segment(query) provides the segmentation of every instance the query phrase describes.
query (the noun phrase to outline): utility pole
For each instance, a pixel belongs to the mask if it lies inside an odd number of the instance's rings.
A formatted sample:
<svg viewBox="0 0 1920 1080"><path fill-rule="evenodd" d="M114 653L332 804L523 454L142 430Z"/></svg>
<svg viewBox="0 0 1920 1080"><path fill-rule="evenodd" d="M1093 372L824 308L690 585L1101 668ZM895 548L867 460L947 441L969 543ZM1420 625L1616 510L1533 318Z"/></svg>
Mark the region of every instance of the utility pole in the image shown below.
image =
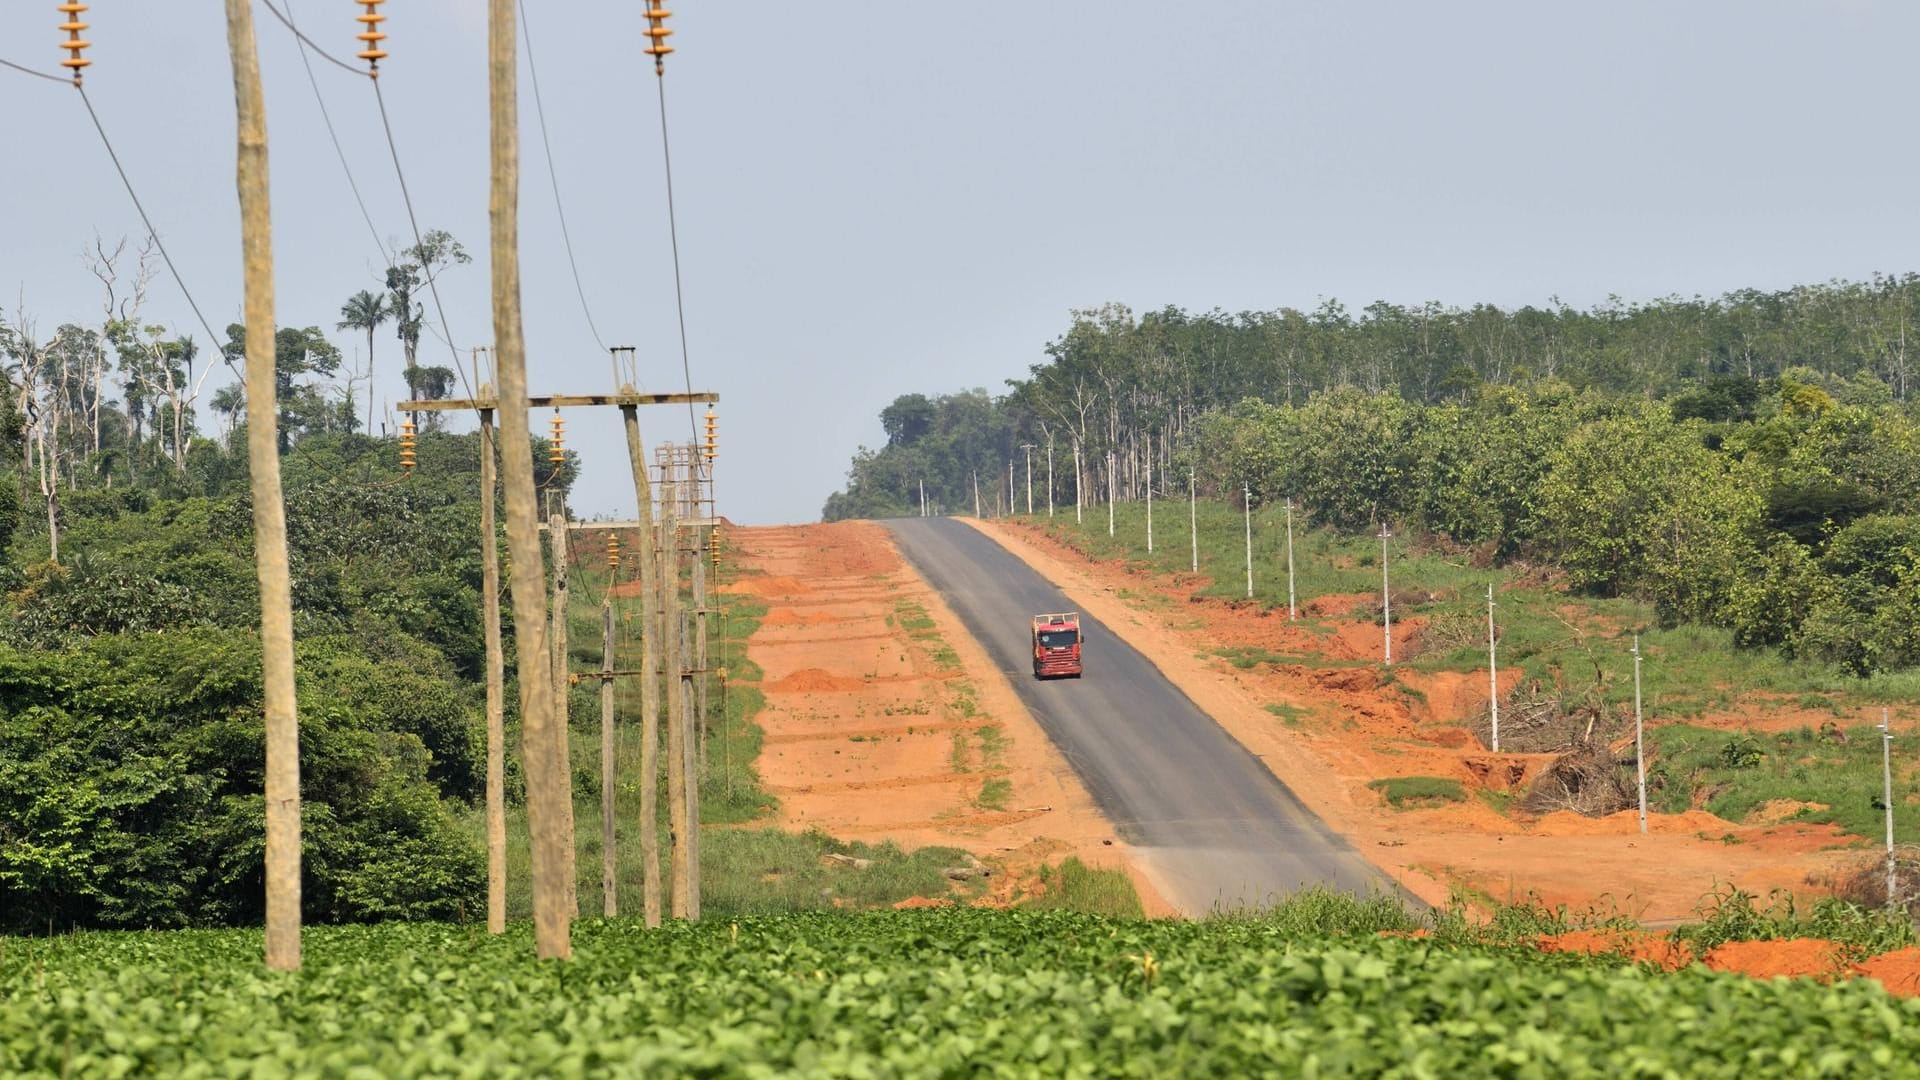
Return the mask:
<svg viewBox="0 0 1920 1080"><path fill-rule="evenodd" d="M1027 513L1032 516L1033 510L1033 491L1032 450L1036 448L1034 444L1022 444L1022 448L1025 452L1026 460L1026 495Z"/></svg>
<svg viewBox="0 0 1920 1080"><path fill-rule="evenodd" d="M668 784L671 877L670 914L675 919L688 919L691 906L688 809L687 756L685 733L686 709L681 687L684 665L679 596L680 552L677 517L681 497L676 477L670 468L661 475L661 522L663 562L661 578L661 622L664 633L666 677Z"/></svg>
<svg viewBox="0 0 1920 1080"><path fill-rule="evenodd" d="M1145 466L1146 506L1146 524L1147 548L1149 555L1154 552L1153 517L1152 455L1150 445Z"/></svg>
<svg viewBox="0 0 1920 1080"><path fill-rule="evenodd" d="M1054 484L1053 461L1053 438L1050 432L1047 439L1046 454L1047 480L1047 510L1050 520L1054 515Z"/></svg>
<svg viewBox="0 0 1920 1080"><path fill-rule="evenodd" d="M488 863L488 931L492 934L504 934L506 921L506 828L504 808L504 666L500 604L500 573L495 509L496 465L494 409L479 410L481 454L481 545L483 569L483 614L487 739L486 812Z"/></svg>
<svg viewBox="0 0 1920 1080"><path fill-rule="evenodd" d="M1887 859L1887 905L1890 910L1898 910L1897 890L1896 861L1894 841L1894 818L1890 756L1892 738L1889 710L1883 706L1883 720L1881 725L1883 752L1883 798L1885 809L1885 824Z"/></svg>
<svg viewBox="0 0 1920 1080"><path fill-rule="evenodd" d="M1009 517L1016 515L1014 496L1014 461L1010 458L1008 462L1006 494L1006 512Z"/></svg>
<svg viewBox="0 0 1920 1080"><path fill-rule="evenodd" d="M575 834L571 778L570 737L570 708L571 686L569 649L570 565L570 538L564 501L555 497L559 493L549 490L549 500L559 508L550 510L548 522L553 568L550 634L553 703L559 761L564 767L568 783L566 799L562 807L565 833L571 839ZM563 853L565 867L566 917L570 920L578 917L576 845L569 841Z"/></svg>
<svg viewBox="0 0 1920 1080"><path fill-rule="evenodd" d="M641 544L639 575L641 616L641 731L639 827L643 868L642 896L644 924L650 928L658 927L661 920L661 889L658 844L658 777L661 641L657 618L662 536L654 525L654 499L636 405L622 402L620 406L635 491ZM633 354L631 346L615 350Z"/></svg>
<svg viewBox="0 0 1920 1080"><path fill-rule="evenodd" d="M1191 571L1197 574L1198 566L1197 531L1197 485L1195 475L1190 470L1190 534L1191 556Z"/></svg>
<svg viewBox="0 0 1920 1080"><path fill-rule="evenodd" d="M565 849L571 847L571 836L564 831L563 804L571 801L565 762L555 750L550 666L538 661L547 646L541 610L544 603L532 468L518 254L517 48L513 0L489 0L490 174L491 287L500 394L505 407L500 412L511 591L515 619L532 864L536 952L541 959L570 957L569 918L565 909ZM271 333L271 319L259 331Z"/></svg>
<svg viewBox="0 0 1920 1080"><path fill-rule="evenodd" d="M1245 516L1245 530L1246 534L1245 555L1246 579L1246 597L1252 600L1254 593L1252 559L1251 526L1251 504L1250 485L1243 484L1243 501Z"/></svg>
<svg viewBox="0 0 1920 1080"><path fill-rule="evenodd" d="M1642 834L1647 834L1648 828L1645 771L1644 727L1642 707L1641 678L1641 666L1642 656L1639 644L1639 636L1635 634L1633 640L1632 652L1634 667L1634 693L1636 764L1639 826Z"/></svg>
<svg viewBox="0 0 1920 1080"><path fill-rule="evenodd" d="M275 375L273 266L266 120L251 5L245 0L227 0L226 10L237 119L236 180L241 211L246 356L245 379L248 400L257 402L247 425L257 577L260 595L265 729L265 962L269 969L291 971L301 967L301 835L298 736L289 562L279 455ZM76 87L81 68L74 65Z"/></svg>
<svg viewBox="0 0 1920 1080"><path fill-rule="evenodd" d="M614 676L615 664L613 588L618 579L619 559L617 535L609 532L609 577L602 603L603 664L600 682L601 730L601 779L602 841L601 845L603 914L607 919L618 915L617 887L616 780L615 763L617 759L614 707Z"/></svg>
<svg viewBox="0 0 1920 1080"><path fill-rule="evenodd" d="M919 486L920 516L924 518L928 516L926 498L924 486L924 480L920 480Z"/></svg>
<svg viewBox="0 0 1920 1080"><path fill-rule="evenodd" d="M977 470L974 470L972 474L973 484L973 493L974 515L977 519L981 517Z"/></svg>
<svg viewBox="0 0 1920 1080"><path fill-rule="evenodd" d="M1496 648L1496 632L1494 620L1494 610L1495 606L1493 585L1489 583L1487 596L1490 697L1491 749L1498 754L1500 748L1499 729L1499 702Z"/></svg>
<svg viewBox="0 0 1920 1080"><path fill-rule="evenodd" d="M686 729L682 734L683 772L685 776L687 828L685 848L687 871L687 918L696 922L700 917L700 782L704 759L702 697L697 688L704 677L703 671L696 678L696 668L704 668L698 647L704 613L703 561L696 544L687 549L691 559L692 610L682 610L679 636L681 713ZM687 488L693 496L688 505L693 518L688 531L690 541L700 535L698 507L699 481L697 449L689 446L686 468Z"/></svg>
<svg viewBox="0 0 1920 1080"><path fill-rule="evenodd" d="M1388 544L1391 535L1383 521L1380 537L1382 553L1381 560L1383 578L1383 631L1384 635L1383 662L1385 666L1391 666L1392 661L1391 642L1391 626L1390 593L1388 561L1389 557Z"/></svg>
<svg viewBox="0 0 1920 1080"><path fill-rule="evenodd" d="M1292 514L1294 507L1290 495L1284 504L1285 514L1289 621L1297 618L1295 590Z"/></svg>

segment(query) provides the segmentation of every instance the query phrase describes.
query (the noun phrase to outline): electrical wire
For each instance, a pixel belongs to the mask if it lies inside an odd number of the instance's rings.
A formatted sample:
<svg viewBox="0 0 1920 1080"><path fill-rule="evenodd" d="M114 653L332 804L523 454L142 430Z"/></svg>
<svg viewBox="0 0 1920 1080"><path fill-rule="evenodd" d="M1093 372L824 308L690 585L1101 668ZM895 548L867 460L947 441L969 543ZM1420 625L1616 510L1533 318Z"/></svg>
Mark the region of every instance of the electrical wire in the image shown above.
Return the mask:
<svg viewBox="0 0 1920 1080"><path fill-rule="evenodd" d="M357 76L368 78L370 74L330 54L298 29L288 14L283 14L271 0L260 0L270 12L297 37L303 45L335 65ZM291 0L282 0L287 4L289 13L292 9Z"/></svg>
<svg viewBox="0 0 1920 1080"><path fill-rule="evenodd" d="M656 83L658 87L666 197L669 221L676 296L676 307L686 392L691 396L692 388L683 295L681 267L677 236L677 225L673 189L670 147L668 135L667 114L663 74L657 74ZM698 444L698 426L693 405L690 399L687 403L691 442Z"/></svg>
<svg viewBox="0 0 1920 1080"><path fill-rule="evenodd" d="M284 0L288 8L284 14L269 0L260 0L294 34L299 44L302 61L325 126L357 206L383 260L390 269L394 263L373 222L336 132L308 56L310 50L355 75L364 77L366 73L333 57L321 49L299 30L292 19L293 5L292 0Z"/></svg>
<svg viewBox="0 0 1920 1080"><path fill-rule="evenodd" d="M585 319L591 334L603 353L607 350L594 322L578 269L557 178L557 174L548 134L527 14L524 0L517 0L530 77L544 152L562 237L573 279Z"/></svg>
<svg viewBox="0 0 1920 1080"><path fill-rule="evenodd" d="M422 238L401 163L379 80L375 78L370 80L374 89L384 131L398 179L412 232L416 242L416 252L425 246ZM470 399L475 396L458 356L458 350L453 341L437 287L437 275L431 272L431 268L422 266L446 342L452 355L453 367Z"/></svg>
<svg viewBox="0 0 1920 1080"><path fill-rule="evenodd" d="M63 84L69 83L71 78L48 73L0 58L0 65L23 73Z"/></svg>
<svg viewBox="0 0 1920 1080"><path fill-rule="evenodd" d="M222 357L223 361L237 376L241 374L198 306L137 195L117 154L83 86L76 82L75 86L125 188L171 274L209 338L210 343Z"/></svg>

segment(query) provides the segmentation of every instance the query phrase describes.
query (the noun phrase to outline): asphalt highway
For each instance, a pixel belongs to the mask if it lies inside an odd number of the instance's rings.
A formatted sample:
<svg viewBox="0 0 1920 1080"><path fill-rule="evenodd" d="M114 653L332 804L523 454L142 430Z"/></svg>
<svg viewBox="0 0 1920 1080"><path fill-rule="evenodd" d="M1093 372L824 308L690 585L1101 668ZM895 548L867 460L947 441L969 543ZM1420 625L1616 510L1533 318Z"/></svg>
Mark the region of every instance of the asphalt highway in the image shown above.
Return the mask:
<svg viewBox="0 0 1920 1080"><path fill-rule="evenodd" d="M1168 901L1188 915L1262 907L1306 886L1321 885L1346 892L1400 891L1311 812L1290 789L1169 681L1149 660L1082 612L1084 677L1038 681L1031 672L1030 619L1032 614L1081 610L1072 599L990 538L958 521L942 518L911 518L886 521L903 553L943 597L1011 683L1125 841L1133 846L1149 879Z"/></svg>

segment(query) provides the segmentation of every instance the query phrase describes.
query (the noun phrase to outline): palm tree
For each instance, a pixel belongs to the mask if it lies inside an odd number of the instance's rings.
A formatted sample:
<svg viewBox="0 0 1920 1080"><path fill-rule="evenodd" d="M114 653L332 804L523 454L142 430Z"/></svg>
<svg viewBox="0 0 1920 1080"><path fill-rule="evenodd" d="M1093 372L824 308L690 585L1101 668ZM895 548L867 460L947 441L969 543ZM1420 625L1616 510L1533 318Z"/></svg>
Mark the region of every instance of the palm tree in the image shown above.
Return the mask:
<svg viewBox="0 0 1920 1080"><path fill-rule="evenodd" d="M347 300L341 311L342 319L337 325L337 329L358 329L367 332L369 345L368 360L368 406L367 433L373 432L373 365L374 341L376 328L396 314L389 302L387 294L374 294L364 289Z"/></svg>

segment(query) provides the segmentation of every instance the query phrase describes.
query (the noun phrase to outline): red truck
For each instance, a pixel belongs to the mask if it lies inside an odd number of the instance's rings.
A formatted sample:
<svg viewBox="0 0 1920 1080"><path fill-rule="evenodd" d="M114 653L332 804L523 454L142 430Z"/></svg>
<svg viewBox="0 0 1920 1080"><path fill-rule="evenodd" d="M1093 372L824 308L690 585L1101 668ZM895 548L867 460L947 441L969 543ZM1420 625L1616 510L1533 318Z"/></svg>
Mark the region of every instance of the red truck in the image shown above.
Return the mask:
<svg viewBox="0 0 1920 1080"><path fill-rule="evenodd" d="M1034 675L1038 678L1058 676L1080 677L1083 673L1082 654L1083 637L1077 612L1038 614L1032 617L1032 655Z"/></svg>

